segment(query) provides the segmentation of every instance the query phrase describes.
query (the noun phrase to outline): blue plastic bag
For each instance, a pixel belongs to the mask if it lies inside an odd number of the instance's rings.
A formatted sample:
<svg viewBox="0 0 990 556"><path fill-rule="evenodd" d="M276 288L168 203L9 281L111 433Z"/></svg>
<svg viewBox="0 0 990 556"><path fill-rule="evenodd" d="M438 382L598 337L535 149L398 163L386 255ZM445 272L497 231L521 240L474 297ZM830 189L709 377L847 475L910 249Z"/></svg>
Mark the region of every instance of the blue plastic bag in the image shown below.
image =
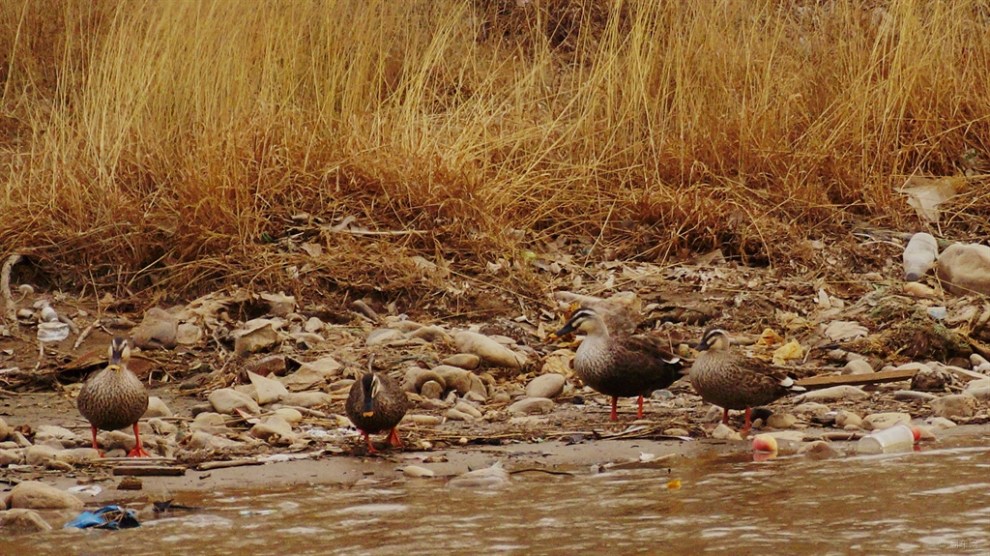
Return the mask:
<svg viewBox="0 0 990 556"><path fill-rule="evenodd" d="M85 511L64 526L67 528L72 527L84 529L87 528L97 528L114 530L138 527L140 526L136 514L133 510L124 509L117 505L109 505L96 510L95 512Z"/></svg>

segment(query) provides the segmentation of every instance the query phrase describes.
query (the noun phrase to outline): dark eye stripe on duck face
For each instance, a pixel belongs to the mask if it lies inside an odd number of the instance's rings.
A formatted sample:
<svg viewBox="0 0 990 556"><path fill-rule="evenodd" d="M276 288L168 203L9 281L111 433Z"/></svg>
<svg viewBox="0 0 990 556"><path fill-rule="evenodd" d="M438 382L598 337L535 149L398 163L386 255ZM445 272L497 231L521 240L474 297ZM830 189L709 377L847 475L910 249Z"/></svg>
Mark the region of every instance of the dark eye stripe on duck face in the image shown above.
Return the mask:
<svg viewBox="0 0 990 556"><path fill-rule="evenodd" d="M587 320L597 318L596 313L590 309L581 309L576 311L562 328L555 333L556 336L562 336L570 333L580 328L581 324Z"/></svg>
<svg viewBox="0 0 990 556"><path fill-rule="evenodd" d="M127 339L122 337L117 336L112 339L110 346L109 355L110 363L119 365L126 357L129 351L129 345Z"/></svg>
<svg viewBox="0 0 990 556"><path fill-rule="evenodd" d="M705 331L696 348L699 350L707 350L721 337L727 337L727 333L723 330L718 328L712 328Z"/></svg>

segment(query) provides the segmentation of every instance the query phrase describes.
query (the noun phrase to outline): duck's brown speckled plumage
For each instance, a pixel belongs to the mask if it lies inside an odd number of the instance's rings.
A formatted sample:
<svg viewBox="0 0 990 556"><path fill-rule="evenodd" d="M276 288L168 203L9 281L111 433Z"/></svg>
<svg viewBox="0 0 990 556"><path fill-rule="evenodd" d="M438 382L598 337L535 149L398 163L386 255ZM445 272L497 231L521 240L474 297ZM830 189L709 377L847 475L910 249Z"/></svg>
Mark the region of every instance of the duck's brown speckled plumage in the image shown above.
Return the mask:
<svg viewBox="0 0 990 556"><path fill-rule="evenodd" d="M145 386L126 366L129 350L125 339L115 338L110 350L110 365L89 378L82 388L77 400L77 406L81 414L96 428L104 430L116 430L133 426L147 410L149 397Z"/></svg>
<svg viewBox="0 0 990 556"><path fill-rule="evenodd" d="M405 392L397 382L386 374L369 372L364 374L352 384L345 406L346 415L365 434L375 434L394 429L403 418L408 408L408 399ZM370 415L366 415L368 406L365 401L371 398L370 409Z"/></svg>
<svg viewBox="0 0 990 556"><path fill-rule="evenodd" d="M590 387L606 395L614 397L647 396L655 390L666 388L682 376L682 362L658 339L643 335L611 334L605 322L594 309L581 309L555 334L559 336L578 330L587 334L577 349L573 364L576 374Z"/></svg>
<svg viewBox="0 0 990 556"><path fill-rule="evenodd" d="M698 346L700 352L692 364L689 375L693 387L703 400L727 410L745 410L772 402L792 392L802 391L784 371L765 361L747 356L731 349L728 335L722 330L714 329L705 332Z"/></svg>

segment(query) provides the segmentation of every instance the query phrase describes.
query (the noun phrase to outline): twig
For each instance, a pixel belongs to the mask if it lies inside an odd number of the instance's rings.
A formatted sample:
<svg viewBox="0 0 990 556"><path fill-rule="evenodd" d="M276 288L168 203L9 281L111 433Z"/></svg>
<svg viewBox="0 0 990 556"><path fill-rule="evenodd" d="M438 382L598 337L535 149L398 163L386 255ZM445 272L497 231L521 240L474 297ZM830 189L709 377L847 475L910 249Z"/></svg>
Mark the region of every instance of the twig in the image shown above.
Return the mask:
<svg viewBox="0 0 990 556"><path fill-rule="evenodd" d="M199 471L205 471L226 468L245 466L250 466L263 465L263 462L253 459L238 459L236 460L208 462L197 465L195 469Z"/></svg>
<svg viewBox="0 0 990 556"><path fill-rule="evenodd" d="M94 328L97 324L99 323L95 322L84 329L77 339L73 346L73 350L77 350L80 346L90 334Z"/></svg>

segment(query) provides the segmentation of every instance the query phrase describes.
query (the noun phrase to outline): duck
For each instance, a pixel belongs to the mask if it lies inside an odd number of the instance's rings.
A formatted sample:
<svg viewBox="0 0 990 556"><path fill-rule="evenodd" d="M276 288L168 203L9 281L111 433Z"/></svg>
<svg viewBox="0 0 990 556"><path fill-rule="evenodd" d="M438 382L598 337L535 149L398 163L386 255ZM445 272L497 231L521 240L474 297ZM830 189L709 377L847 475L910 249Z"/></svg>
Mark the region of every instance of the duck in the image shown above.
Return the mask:
<svg viewBox="0 0 990 556"><path fill-rule="evenodd" d="M731 349L731 338L724 329L714 328L705 331L696 347L699 352L689 370L689 379L693 387L705 402L713 404L723 409L722 424L728 424L729 410L745 410L745 421L741 434L748 433L752 425L752 407L768 404L791 393L802 392L806 389L797 385L792 377L787 375L782 368L776 367L769 362L747 356Z"/></svg>
<svg viewBox="0 0 990 556"><path fill-rule="evenodd" d="M126 338L114 337L111 341L108 351L109 363L105 368L89 378L82 388L77 399L77 408L91 426L93 448L99 451L97 436L98 430L115 430L132 427L135 439L135 446L127 455L131 457L151 457L143 448L139 432L138 422L147 410L149 401L148 393L144 385L127 366L130 356L130 343Z"/></svg>
<svg viewBox="0 0 990 556"><path fill-rule="evenodd" d="M637 418L644 418L644 396L660 389L667 388L683 375L683 362L656 338L611 330L605 319L597 310L585 307L575 311L562 328L555 332L554 336L561 337L574 332L581 332L586 335L577 349L573 362L573 368L582 381L596 391L611 397L611 409L610 420L618 421L617 402L619 397L637 396Z"/></svg>
<svg viewBox="0 0 990 556"><path fill-rule="evenodd" d="M369 453L377 453L369 436L388 430L387 443L392 446L400 449L403 445L396 427L406 413L409 403L405 392L397 382L386 374L375 372L372 367L373 357L369 361L369 371L363 373L351 386L345 405L346 415L359 430L366 441Z"/></svg>

